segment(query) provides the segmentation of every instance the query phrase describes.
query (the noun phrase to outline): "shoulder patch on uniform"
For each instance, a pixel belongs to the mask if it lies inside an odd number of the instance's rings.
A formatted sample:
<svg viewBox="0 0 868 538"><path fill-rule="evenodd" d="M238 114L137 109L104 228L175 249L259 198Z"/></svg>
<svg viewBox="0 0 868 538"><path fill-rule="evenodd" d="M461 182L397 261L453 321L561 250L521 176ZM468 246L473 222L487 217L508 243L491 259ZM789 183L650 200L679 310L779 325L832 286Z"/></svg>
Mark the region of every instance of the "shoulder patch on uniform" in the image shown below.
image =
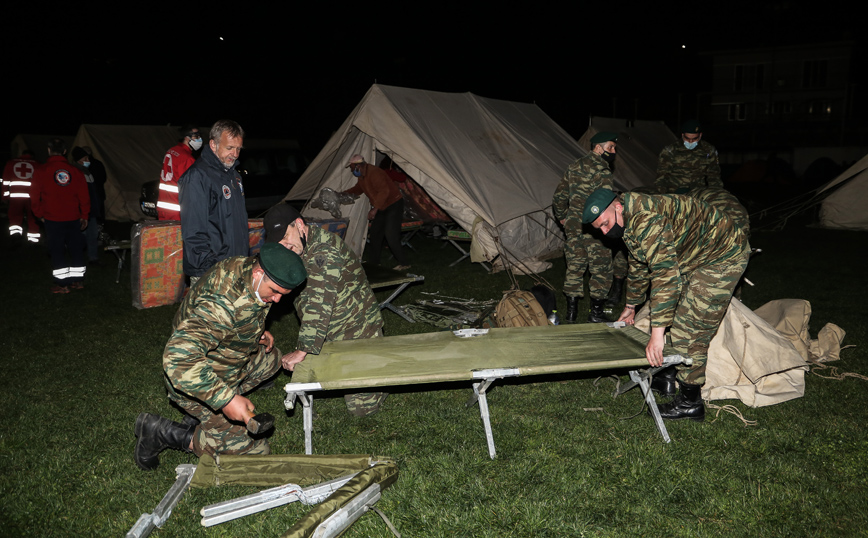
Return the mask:
<svg viewBox="0 0 868 538"><path fill-rule="evenodd" d="M222 191L224 198L228 200L229 199L231 198L231 190L229 186L225 185L222 186Z"/></svg>
<svg viewBox="0 0 868 538"><path fill-rule="evenodd" d="M325 265L327 261L327 257L323 254L317 254L314 258L314 262L317 266L321 268Z"/></svg>

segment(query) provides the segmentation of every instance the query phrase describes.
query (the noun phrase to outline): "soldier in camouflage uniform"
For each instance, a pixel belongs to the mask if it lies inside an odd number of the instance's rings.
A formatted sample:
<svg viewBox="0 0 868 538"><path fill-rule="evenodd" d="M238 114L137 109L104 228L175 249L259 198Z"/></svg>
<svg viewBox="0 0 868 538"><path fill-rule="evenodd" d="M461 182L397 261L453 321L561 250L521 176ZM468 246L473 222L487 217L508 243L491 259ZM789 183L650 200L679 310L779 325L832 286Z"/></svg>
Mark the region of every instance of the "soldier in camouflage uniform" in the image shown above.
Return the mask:
<svg viewBox="0 0 868 538"><path fill-rule="evenodd" d="M159 465L158 454L167 447L200 455L206 454L269 454L270 450L266 439L254 439L247 434L246 424L253 415L254 405L244 395L280 371L280 354L270 333L264 330L265 319L271 304L303 282L306 276L303 265L298 256L281 245L264 245L259 258L234 257L221 261L204 275L184 298L173 322L173 333L165 348L163 359L166 386L169 398L189 415L182 424L148 413L139 414L135 426L136 437L135 461L142 470L153 470Z"/></svg>
<svg viewBox="0 0 868 538"><path fill-rule="evenodd" d="M566 322L576 322L578 300L583 297L585 270L590 273L589 288L591 307L588 318L589 322L608 322L603 313L608 294L613 283L613 253L598 236L592 235L589 229L584 230L581 218L587 196L599 188L613 189L610 165L615 159L617 133L599 132L591 138L592 151L576 161L566 171L554 194L552 206L555 217L564 227L566 238L564 249L567 266L564 285L564 293L567 298L567 309ZM627 273L626 260L622 255L616 258L619 273L616 277L617 294L620 298L620 285Z"/></svg>
<svg viewBox="0 0 868 538"><path fill-rule="evenodd" d="M658 160L657 176L655 181L656 191L661 194L680 193L685 189L706 188L723 189L718 153L714 146L702 140L701 124L696 120L689 120L682 125L682 143L671 144L663 149Z"/></svg>
<svg viewBox="0 0 868 538"><path fill-rule="evenodd" d="M283 367L290 371L309 354L318 355L326 341L374 338L382 335L383 319L377 302L358 257L339 236L315 226L307 225L298 210L286 204L281 204L269 210L265 217L266 243L278 242L300 256L308 275L307 283L294 303L301 322L296 350L283 358ZM386 398L387 393L361 393L345 395L348 412L358 417L375 413Z"/></svg>
<svg viewBox="0 0 868 538"><path fill-rule="evenodd" d="M704 413L700 390L704 382L708 347L728 307L733 290L746 267L751 248L744 231L727 215L706 203L685 195L651 195L625 192L619 201L610 190L600 189L591 194L586 204L583 220L613 238L622 237L631 257L628 281L627 304L618 321L633 324L636 306L645 301L645 291L653 284L649 294L651 334L645 355L652 366L661 366L665 331L669 327L672 347L693 359L692 366L679 365L677 375L679 391L672 402L661 406L661 415L668 419L689 418L702 421Z"/></svg>

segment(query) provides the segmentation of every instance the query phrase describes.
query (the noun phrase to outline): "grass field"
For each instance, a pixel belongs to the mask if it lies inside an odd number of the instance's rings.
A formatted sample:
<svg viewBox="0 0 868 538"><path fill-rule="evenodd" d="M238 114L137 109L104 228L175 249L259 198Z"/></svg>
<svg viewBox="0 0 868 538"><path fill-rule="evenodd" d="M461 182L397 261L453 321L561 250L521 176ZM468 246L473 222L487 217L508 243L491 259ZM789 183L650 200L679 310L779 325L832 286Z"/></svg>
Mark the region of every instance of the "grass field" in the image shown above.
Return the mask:
<svg viewBox="0 0 868 538"><path fill-rule="evenodd" d="M392 456L400 466L399 478L377 504L405 537L687 536L868 536L868 381L856 378L834 380L808 374L805 397L775 406L755 409L727 400L758 425L749 427L730 414L702 423L668 423L673 442L664 445L634 392L612 399L613 379L581 376L498 382L488 396L499 457L490 461L477 408L465 408L469 385L425 392L393 391L380 413L362 419L348 416L342 398L318 398L313 445L317 453L363 453ZM9 250L4 237L2 248L0 431L0 536L123 536L143 512L151 512L173 482L176 465L196 462L192 455L166 450L156 472L141 472L132 461L136 415L145 410L179 419L165 397L160 359L176 306L139 310L132 308L128 269L116 285L114 256L103 254L103 266L88 269L86 289L66 295L50 295L50 266L44 250ZM764 251L751 261L743 301L753 309L775 298L801 298L812 302L811 335L831 321L847 331L839 369L868 376L865 275L868 233L819 230L794 221L784 231L755 233L751 243ZM190 490L156 537L279 536L307 511L297 503L207 529L200 526L198 511L205 505L251 493L255 488L237 486ZM504 273L492 275L466 261L450 269L457 252L430 238L417 237L411 259L414 271L427 276L424 284L411 287L397 301L404 304L432 292L479 299L499 298L511 283ZM251 394L257 409L279 417L271 445L275 453L304 453L301 413L286 415L282 406L284 375L273 388ZM298 323L287 300L272 310L269 324L280 348L292 349ZM368 513L345 534L348 538L393 536L378 516ZM386 335L433 331L431 325L411 324L386 311ZM558 289L563 282L563 260L542 275Z"/></svg>

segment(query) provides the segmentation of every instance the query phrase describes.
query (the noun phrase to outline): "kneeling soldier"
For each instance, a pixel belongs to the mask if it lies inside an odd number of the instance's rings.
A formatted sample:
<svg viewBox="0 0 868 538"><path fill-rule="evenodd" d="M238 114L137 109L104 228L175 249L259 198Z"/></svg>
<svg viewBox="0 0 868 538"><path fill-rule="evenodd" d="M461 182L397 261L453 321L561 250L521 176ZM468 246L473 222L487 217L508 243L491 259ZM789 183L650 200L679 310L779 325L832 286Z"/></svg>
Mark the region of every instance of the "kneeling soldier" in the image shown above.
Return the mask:
<svg viewBox="0 0 868 538"><path fill-rule="evenodd" d="M134 431L138 438L135 450L135 461L142 470L153 470L159 465L158 454L166 448L202 454L269 454L270 449L266 439L249 437L246 426L253 415L254 405L244 395L275 375L281 369L281 356L270 333L264 330L265 320L271 305L304 281L306 274L300 257L279 244L266 244L258 257L234 257L221 261L193 286L181 304L173 322L173 333L164 349L163 362L168 397L188 414L183 425L153 414L143 413L137 417Z"/></svg>

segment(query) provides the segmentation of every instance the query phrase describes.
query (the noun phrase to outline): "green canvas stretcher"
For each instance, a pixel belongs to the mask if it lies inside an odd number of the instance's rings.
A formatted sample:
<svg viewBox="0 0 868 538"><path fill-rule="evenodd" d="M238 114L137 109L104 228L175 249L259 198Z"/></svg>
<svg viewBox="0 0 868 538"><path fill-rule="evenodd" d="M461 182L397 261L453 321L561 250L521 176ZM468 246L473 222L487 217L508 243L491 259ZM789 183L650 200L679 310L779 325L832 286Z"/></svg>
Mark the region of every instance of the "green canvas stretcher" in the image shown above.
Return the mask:
<svg viewBox="0 0 868 538"><path fill-rule="evenodd" d="M296 365L291 382L285 386L286 393L285 408L292 409L297 398L302 402L306 454L312 454L312 393L323 390L355 390L421 384L468 381L472 383L474 395L467 404L479 403L490 455L493 459L496 454L490 423L486 390L497 378L619 369L631 369L631 378L639 384L661 434L667 443L669 438L647 381L639 370L648 366L644 350L649 336L632 327L615 328L613 324L573 324L556 326L492 329L478 336L463 338L447 331L363 340L326 342L319 356ZM682 362L683 358L667 348L664 352L668 364Z"/></svg>

